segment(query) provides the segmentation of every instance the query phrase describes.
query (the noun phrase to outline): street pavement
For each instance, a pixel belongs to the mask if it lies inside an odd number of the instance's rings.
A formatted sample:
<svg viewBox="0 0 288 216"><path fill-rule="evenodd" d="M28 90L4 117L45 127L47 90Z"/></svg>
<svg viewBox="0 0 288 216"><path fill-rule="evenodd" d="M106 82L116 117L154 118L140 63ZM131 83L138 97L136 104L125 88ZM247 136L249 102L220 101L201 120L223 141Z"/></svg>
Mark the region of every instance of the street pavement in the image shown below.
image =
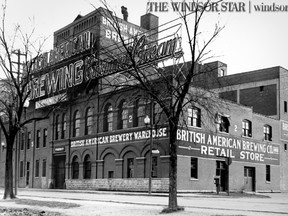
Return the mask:
<svg viewBox="0 0 288 216"><path fill-rule="evenodd" d="M0 207L15 208L30 208L43 211L59 212L63 215L119 215L137 215L142 216L155 215L159 215L163 208L167 207L168 201L168 194L155 194L149 195L146 193L120 192L92 191L76 191L62 190L40 189L19 188L17 196L20 199L36 201L42 201L48 203L53 201L58 203L70 203L79 205L80 207L62 208L61 204L56 207L39 206L39 205L31 206L20 204L11 199L10 201L4 200L0 200ZM232 196L209 194L184 193L178 195L178 205L184 207L186 211L169 214L173 216L178 215L201 215L206 216L231 215L260 215L266 216L275 215L288 215L288 193L273 193L261 194L258 196ZM0 196L3 196L3 189L0 189Z"/></svg>

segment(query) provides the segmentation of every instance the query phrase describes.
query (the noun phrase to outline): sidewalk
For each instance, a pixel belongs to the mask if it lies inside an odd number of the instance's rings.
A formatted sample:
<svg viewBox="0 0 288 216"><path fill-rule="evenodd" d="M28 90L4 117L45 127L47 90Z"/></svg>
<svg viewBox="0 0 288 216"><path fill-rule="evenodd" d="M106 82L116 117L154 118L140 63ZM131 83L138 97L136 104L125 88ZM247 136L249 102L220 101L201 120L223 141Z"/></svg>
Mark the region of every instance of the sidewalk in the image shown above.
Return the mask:
<svg viewBox="0 0 288 216"><path fill-rule="evenodd" d="M128 192L104 191L61 190L45 189L18 188L18 200L5 200L0 201L0 208L26 208L49 212L58 212L58 215L126 215L138 215L144 216L153 215L157 215L168 205L168 194L164 193L153 193L149 196L148 193ZM196 193L179 193L178 200L178 204L185 207L185 211L169 214L169 216L180 215L207 215L262 215L280 215L287 214L288 210L288 194L232 194L228 197L224 192L219 195L214 194ZM0 196L3 196L3 188L0 188Z"/></svg>

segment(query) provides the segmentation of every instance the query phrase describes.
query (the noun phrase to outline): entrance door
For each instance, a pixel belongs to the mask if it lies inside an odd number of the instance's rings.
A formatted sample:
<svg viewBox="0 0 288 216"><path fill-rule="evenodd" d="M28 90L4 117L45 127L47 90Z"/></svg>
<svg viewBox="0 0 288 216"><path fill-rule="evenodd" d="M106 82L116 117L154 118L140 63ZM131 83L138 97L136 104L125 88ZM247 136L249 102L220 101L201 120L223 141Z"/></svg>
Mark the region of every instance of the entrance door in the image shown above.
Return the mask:
<svg viewBox="0 0 288 216"><path fill-rule="evenodd" d="M226 191L227 187L227 166L225 162L223 161L216 161L216 176L219 176L220 178L220 191Z"/></svg>
<svg viewBox="0 0 288 216"><path fill-rule="evenodd" d="M62 156L54 156L54 174L55 188L58 189L62 189L64 188L65 178L65 166L66 156L64 155Z"/></svg>
<svg viewBox="0 0 288 216"><path fill-rule="evenodd" d="M255 191L255 184L254 186L255 180L255 168L253 167L244 167L244 190L247 191Z"/></svg>

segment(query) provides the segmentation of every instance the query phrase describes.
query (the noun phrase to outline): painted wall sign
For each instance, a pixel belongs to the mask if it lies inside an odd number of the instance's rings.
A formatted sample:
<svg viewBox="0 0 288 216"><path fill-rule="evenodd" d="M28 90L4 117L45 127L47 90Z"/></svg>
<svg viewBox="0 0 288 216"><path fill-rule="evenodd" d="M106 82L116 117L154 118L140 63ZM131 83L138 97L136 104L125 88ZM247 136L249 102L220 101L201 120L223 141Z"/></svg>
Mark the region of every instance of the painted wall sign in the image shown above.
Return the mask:
<svg viewBox="0 0 288 216"><path fill-rule="evenodd" d="M279 145L268 142L261 142L248 138L241 137L241 138L232 136L228 134L227 135L221 134L215 134L197 131L193 131L189 130L179 129L177 132L177 140L181 141L178 146L178 154L183 155L196 156L212 158L223 157L227 157L232 158L233 161L260 163L279 165L280 163L279 159L280 157L280 149Z"/></svg>
<svg viewBox="0 0 288 216"><path fill-rule="evenodd" d="M280 126L281 130L281 139L285 141L288 141L288 122L280 120L282 121L280 121L281 127Z"/></svg>
<svg viewBox="0 0 288 216"><path fill-rule="evenodd" d="M112 61L102 60L92 56L86 56L85 60L81 59L74 62L70 62L65 65L33 79L29 84L29 90L31 90L30 98L33 99L43 98L62 93L68 89L86 82L91 79L100 78L113 74L122 72L131 69L131 64L129 58L126 56L119 57L118 59ZM180 38L176 38L170 39L159 44L154 44L153 46L147 47L147 39L144 34L140 39L136 38L131 48L136 62L139 68L147 66L151 63L155 63L159 61L177 56L177 54L182 53L180 45Z"/></svg>
<svg viewBox="0 0 288 216"><path fill-rule="evenodd" d="M99 145L106 144L121 143L126 142L142 140L149 140L151 133L150 129L146 130L131 132L124 133L114 134L103 136L93 137L95 138L83 139L79 140L71 141L71 148L80 147L87 147L92 145L101 144ZM162 138L167 137L167 128L160 128L156 130L152 130L152 134L153 138Z"/></svg>
<svg viewBox="0 0 288 216"><path fill-rule="evenodd" d="M36 62L32 64L31 68L31 72L35 72L44 69L49 66L53 65L63 60L71 57L86 50L89 50L94 42L94 38L92 33L89 31L87 31L77 36L67 40L49 52L45 52L33 60ZM30 67L31 61L28 63L28 67Z"/></svg>

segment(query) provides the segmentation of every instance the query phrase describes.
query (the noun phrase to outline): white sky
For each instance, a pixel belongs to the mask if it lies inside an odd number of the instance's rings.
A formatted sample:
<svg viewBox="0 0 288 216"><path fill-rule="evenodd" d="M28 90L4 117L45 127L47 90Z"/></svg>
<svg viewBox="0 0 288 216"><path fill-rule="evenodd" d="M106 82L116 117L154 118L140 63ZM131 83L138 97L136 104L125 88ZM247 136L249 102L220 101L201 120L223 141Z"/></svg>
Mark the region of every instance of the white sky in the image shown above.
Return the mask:
<svg viewBox="0 0 288 216"><path fill-rule="evenodd" d="M248 11L242 12L223 12L219 14L214 12L207 13L204 22L207 27L207 32L212 29L215 23L219 21L221 25L225 25L225 28L212 46L213 54L220 56L210 61L218 60L228 64L228 74L235 73L276 66L281 66L288 69L288 12L255 12L253 6L262 3L268 4L287 5L288 10L288 0L255 0L251 1L247 0L234 0L238 3L243 1L247 10L249 3L252 7L250 14ZM23 29L29 29L36 27L35 35L49 38L46 44L46 50L52 49L53 32L72 22L78 14L85 15L94 10L92 4L97 8L103 5L99 0L9 0L7 3L7 27L10 29L18 23ZM128 21L140 25L140 16L146 14L146 7L148 0L107 0L108 3L121 18L121 6L124 5L128 8ZM155 12L154 14L158 16L160 23L164 23L177 16L170 7L168 12ZM161 2L158 0L150 0L150 2ZM170 0L167 0L168 4L172 4ZM0 0L1 4L5 0ZM162 3L166 0L161 0Z"/></svg>

